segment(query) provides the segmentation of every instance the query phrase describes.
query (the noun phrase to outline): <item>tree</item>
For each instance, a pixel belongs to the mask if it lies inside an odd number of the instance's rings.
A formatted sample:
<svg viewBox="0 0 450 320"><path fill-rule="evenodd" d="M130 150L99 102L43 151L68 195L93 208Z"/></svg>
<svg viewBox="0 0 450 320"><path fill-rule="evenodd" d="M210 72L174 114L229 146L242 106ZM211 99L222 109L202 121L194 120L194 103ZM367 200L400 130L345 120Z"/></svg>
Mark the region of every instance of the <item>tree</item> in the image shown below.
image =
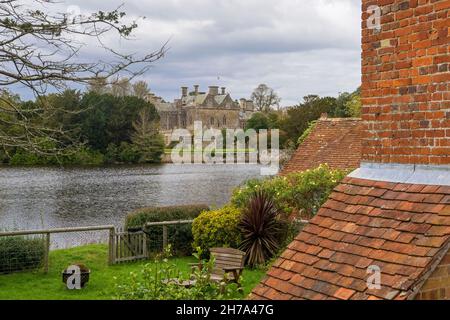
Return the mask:
<svg viewBox="0 0 450 320"><path fill-rule="evenodd" d="M144 81L137 81L132 85L133 95L141 99L145 99L150 92L150 90L147 83Z"/></svg>
<svg viewBox="0 0 450 320"><path fill-rule="evenodd" d="M106 79L104 78L96 77L88 82L88 91L90 92L94 92L100 94L105 94L110 92L110 88L109 87Z"/></svg>
<svg viewBox="0 0 450 320"><path fill-rule="evenodd" d="M253 100L256 110L262 112L269 112L274 107L278 108L281 101L276 92L265 84L261 84L253 91L251 98Z"/></svg>
<svg viewBox="0 0 450 320"><path fill-rule="evenodd" d="M131 96L132 94L132 86L129 79L127 78L122 78L115 80L111 85L111 94L116 97L120 97Z"/></svg>
<svg viewBox="0 0 450 320"><path fill-rule="evenodd" d="M114 33L126 40L137 27L136 21L127 24L123 21L126 14L118 9L109 12L99 11L86 16L81 15L73 16L67 13L58 13L57 0L0 0L0 90L13 86L19 86L28 90L28 94L33 95L38 98L50 92L63 90L72 85L87 85L95 78L109 79L120 74L126 74L131 78L146 72L152 63L162 57L165 52L165 46L155 51L140 56L115 50L106 46L103 38ZM18 130L15 134L0 135L0 145L19 147L37 153L59 153L63 151L59 143L66 133L58 126L43 125L42 116L44 110L48 112L55 108L45 99L38 99L32 108L23 108L21 102L0 96L0 126L12 126ZM103 59L93 61L81 60L79 56L91 39L95 40L104 51ZM43 139L57 146L53 149L43 148L36 142Z"/></svg>
<svg viewBox="0 0 450 320"><path fill-rule="evenodd" d="M158 120L158 113L154 106L148 102L133 96L117 97L108 94L104 95L100 95L94 92L89 92L82 97L81 104L81 108L86 111L80 114L79 124L81 127L81 139L93 149L104 153L110 144L119 145L123 142L132 143L132 136L134 132L133 123L138 117L141 110L146 109L151 120Z"/></svg>
<svg viewBox="0 0 450 320"><path fill-rule="evenodd" d="M267 114L259 112L258 112L254 114L253 114L251 118L247 121L246 126L246 130L251 129L258 130L256 131L263 129L274 129L278 128L278 124L279 118L278 114L274 112L271 112Z"/></svg>
<svg viewBox="0 0 450 320"><path fill-rule="evenodd" d="M361 110L362 106L360 88L357 89L357 90L350 95L349 99L345 104L346 109L349 116L354 117L361 117Z"/></svg>
<svg viewBox="0 0 450 320"><path fill-rule="evenodd" d="M309 95L304 97L303 102L296 106L287 109L287 116L280 122L280 129L284 131L289 139L294 143L297 143L298 139L309 126L312 121L319 119L322 114L326 113L330 115L333 115L336 105L336 99L331 97L324 97L322 98L316 95Z"/></svg>
<svg viewBox="0 0 450 320"><path fill-rule="evenodd" d="M137 120L132 124L135 131L132 137L132 141L135 146L137 146L141 156L140 162L149 163L160 162L162 154L164 153L164 139L158 130L158 122L148 109L144 108L139 113Z"/></svg>

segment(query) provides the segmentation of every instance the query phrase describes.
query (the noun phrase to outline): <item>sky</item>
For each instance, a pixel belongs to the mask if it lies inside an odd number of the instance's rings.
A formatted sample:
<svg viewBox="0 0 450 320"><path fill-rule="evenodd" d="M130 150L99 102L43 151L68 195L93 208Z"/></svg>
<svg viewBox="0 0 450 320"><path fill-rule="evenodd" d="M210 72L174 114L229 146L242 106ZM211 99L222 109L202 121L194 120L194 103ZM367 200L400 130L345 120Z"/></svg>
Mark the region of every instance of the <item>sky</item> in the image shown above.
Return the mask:
<svg viewBox="0 0 450 320"><path fill-rule="evenodd" d="M84 14L100 10L112 10L122 3L128 19L138 21L138 27L131 41L119 40L112 36L104 41L114 49L141 54L156 50L167 41L169 49L165 57L157 62L142 78L148 82L152 91L170 101L180 96L180 87L199 84L204 92L209 85L225 86L234 99L249 98L254 88L263 82L274 89L282 99L282 107L297 104L307 94L329 95L335 96L342 92L355 90L360 84L361 77L360 66L360 0L145 0L73 1L65 0L60 10L78 10ZM94 45L83 48L90 59L100 59L102 54Z"/></svg>

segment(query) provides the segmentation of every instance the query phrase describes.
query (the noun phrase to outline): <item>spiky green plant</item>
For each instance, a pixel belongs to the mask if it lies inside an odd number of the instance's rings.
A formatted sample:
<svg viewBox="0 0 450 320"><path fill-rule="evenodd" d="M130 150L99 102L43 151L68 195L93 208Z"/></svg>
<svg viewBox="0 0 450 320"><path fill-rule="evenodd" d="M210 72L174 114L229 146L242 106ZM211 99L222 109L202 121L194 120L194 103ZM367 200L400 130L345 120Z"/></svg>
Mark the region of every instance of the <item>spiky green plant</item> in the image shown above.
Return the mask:
<svg viewBox="0 0 450 320"><path fill-rule="evenodd" d="M271 197L265 191L257 191L250 200L248 207L244 211L242 219L239 225L243 238L240 249L246 252L246 263L250 266L255 266L264 264L278 252L280 244L279 240L280 230L280 226L278 222L279 213Z"/></svg>

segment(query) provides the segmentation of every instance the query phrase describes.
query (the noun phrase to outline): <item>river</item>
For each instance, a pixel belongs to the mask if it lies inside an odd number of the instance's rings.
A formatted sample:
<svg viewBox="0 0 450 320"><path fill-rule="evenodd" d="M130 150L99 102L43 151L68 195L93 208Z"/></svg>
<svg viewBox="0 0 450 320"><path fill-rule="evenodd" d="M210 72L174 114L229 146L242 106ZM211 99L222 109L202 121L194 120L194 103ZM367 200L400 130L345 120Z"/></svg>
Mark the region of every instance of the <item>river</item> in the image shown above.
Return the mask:
<svg viewBox="0 0 450 320"><path fill-rule="evenodd" d="M126 214L138 208L150 206L160 206L203 203L212 206L220 206L228 202L233 189L248 179L260 177L260 167L255 165L181 165L166 164L151 166L130 166L91 168L0 168L0 230L16 230L99 225L113 224L117 226L123 225ZM97 233L79 233L70 235L66 234L52 236L52 248L70 247L76 245L104 241L106 235Z"/></svg>

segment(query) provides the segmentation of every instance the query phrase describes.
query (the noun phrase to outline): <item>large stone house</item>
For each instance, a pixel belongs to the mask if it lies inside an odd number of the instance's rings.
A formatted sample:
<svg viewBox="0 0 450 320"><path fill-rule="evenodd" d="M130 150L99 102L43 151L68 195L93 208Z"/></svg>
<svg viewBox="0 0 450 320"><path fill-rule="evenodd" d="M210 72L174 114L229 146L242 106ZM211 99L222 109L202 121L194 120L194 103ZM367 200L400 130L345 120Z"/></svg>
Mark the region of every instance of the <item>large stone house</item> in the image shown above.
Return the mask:
<svg viewBox="0 0 450 320"><path fill-rule="evenodd" d="M194 130L194 122L201 121L204 128L225 129L235 129L244 128L246 122L254 112L254 106L252 101L247 99L233 100L225 87L220 88L220 93L218 86L210 86L208 92L199 92L199 85L195 85L194 90L189 92L189 87L181 87L181 97L170 103L151 93L148 97L148 101L154 104L158 111L160 116L160 129L166 138L166 142L170 140L170 135L174 129L183 129Z"/></svg>

